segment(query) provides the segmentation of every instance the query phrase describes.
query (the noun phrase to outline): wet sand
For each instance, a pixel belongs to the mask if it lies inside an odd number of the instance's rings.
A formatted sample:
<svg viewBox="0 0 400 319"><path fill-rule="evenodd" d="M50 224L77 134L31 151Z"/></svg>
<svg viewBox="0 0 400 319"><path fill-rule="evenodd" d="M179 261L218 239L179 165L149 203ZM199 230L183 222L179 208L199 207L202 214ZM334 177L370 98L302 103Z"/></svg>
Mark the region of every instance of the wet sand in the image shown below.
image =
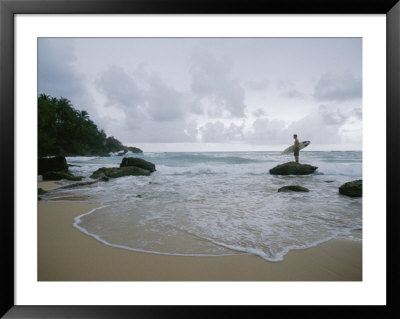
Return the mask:
<svg viewBox="0 0 400 319"><path fill-rule="evenodd" d="M290 251L284 258L283 262L269 262L257 256L190 257L162 255L134 252L123 249L108 246L81 232L72 226L75 217L97 207L96 204L74 200L38 201L38 281L45 281L362 281L362 245L358 242L339 240L332 240L308 249ZM38 187L48 190L61 185L56 182L39 182Z"/></svg>

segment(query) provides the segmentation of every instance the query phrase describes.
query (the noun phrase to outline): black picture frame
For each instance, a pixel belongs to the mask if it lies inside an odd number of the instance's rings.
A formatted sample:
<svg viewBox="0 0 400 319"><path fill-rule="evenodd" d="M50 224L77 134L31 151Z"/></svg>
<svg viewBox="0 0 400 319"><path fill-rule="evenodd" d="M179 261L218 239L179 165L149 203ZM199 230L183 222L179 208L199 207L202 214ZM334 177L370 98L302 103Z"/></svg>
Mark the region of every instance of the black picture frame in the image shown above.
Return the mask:
<svg viewBox="0 0 400 319"><path fill-rule="evenodd" d="M0 194L2 206L1 219L1 248L0 314L6 318L102 318L203 317L214 315L220 317L226 317L231 315L246 316L248 311L283 317L291 314L300 317L318 316L322 311L325 315L337 317L351 317L366 315L382 318L400 316L395 287L400 283L396 250L399 239L397 228L399 207L395 183L398 176L399 152L397 146L400 135L400 83L399 79L400 35L400 3L396 0L285 0L262 1L250 0L245 1L177 0L49 0L0 0L0 30L1 34L0 55L1 62L0 77L0 171L3 188ZM387 185L386 210L387 226L387 306L323 306L310 308L309 306L249 306L245 307L197 306L43 306L14 305L14 175L15 171L14 156L14 15L19 14L133 14L310 14L385 14L387 23L387 101L386 110L387 138L386 167Z"/></svg>

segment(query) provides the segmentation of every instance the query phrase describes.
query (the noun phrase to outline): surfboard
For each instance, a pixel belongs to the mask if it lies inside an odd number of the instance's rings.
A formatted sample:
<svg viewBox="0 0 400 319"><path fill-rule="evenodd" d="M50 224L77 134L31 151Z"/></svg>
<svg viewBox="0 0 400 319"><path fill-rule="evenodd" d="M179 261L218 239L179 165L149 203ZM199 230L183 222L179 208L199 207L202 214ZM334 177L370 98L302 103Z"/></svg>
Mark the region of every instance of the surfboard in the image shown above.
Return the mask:
<svg viewBox="0 0 400 319"><path fill-rule="evenodd" d="M292 145L290 146L280 153L283 154L289 154L294 152L295 147L296 146ZM310 141L303 141L299 143L299 148L300 150L305 148L306 147L310 144Z"/></svg>

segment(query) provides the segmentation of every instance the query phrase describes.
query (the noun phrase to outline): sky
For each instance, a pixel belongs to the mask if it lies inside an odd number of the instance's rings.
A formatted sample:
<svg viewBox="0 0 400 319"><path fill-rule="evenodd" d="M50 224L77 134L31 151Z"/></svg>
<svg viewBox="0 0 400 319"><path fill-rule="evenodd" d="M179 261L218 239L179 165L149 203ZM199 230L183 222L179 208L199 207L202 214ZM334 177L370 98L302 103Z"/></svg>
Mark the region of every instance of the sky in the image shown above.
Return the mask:
<svg viewBox="0 0 400 319"><path fill-rule="evenodd" d="M136 146L148 151L282 150L293 143L293 134L297 134L300 141L311 140L308 150L362 150L362 38L38 38L38 95L43 93L57 98L62 97L69 99L75 109L86 110L98 127L128 146Z"/></svg>

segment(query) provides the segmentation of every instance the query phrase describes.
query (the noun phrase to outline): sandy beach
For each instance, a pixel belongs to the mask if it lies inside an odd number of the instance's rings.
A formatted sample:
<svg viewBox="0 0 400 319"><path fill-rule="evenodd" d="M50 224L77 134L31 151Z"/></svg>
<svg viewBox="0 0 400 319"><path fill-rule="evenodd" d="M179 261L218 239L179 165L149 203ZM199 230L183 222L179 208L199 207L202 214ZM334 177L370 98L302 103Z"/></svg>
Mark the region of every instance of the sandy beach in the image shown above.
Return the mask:
<svg viewBox="0 0 400 319"><path fill-rule="evenodd" d="M284 258L283 262L269 262L257 256L191 257L183 257L134 252L108 246L81 232L72 226L75 217L98 206L85 202L79 198L70 198L66 200L50 201L38 201L38 281L45 281L362 281L362 245L358 242L339 240L332 240L308 249L290 251ZM39 182L37 187L46 190L61 186L62 182Z"/></svg>

